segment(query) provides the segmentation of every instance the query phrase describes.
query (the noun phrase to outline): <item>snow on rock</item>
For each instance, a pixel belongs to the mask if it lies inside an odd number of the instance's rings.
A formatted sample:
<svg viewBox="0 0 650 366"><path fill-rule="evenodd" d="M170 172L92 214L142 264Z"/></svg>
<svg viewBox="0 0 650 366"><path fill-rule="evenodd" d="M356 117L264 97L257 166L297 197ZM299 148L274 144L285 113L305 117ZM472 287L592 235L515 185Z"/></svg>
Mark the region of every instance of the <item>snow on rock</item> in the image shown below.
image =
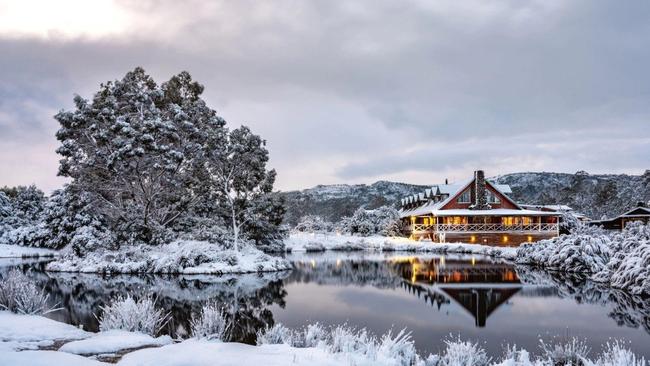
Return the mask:
<svg viewBox="0 0 650 366"><path fill-rule="evenodd" d="M102 332L89 338L84 339L67 343L62 346L58 351L81 355L95 355L117 353L121 351L147 347L158 347L170 344L173 342L170 336L162 336L157 338L141 333L130 332L121 330L112 330L110 331Z"/></svg>
<svg viewBox="0 0 650 366"><path fill-rule="evenodd" d="M84 357L67 353L54 351L35 351L13 352L0 352L0 365L18 365L41 366L63 365L68 366L105 366L110 364L97 361Z"/></svg>
<svg viewBox="0 0 650 366"><path fill-rule="evenodd" d="M242 364L245 359L245 364L270 366L299 365L319 366L324 365L342 365L341 361L333 357L323 350L312 348L295 348L288 345L274 345L254 346L238 343L217 343L190 339L181 343L165 346L161 348L141 350L125 355L117 365L122 366L173 366L181 365L204 366L233 365Z"/></svg>
<svg viewBox="0 0 650 366"><path fill-rule="evenodd" d="M240 251L228 250L217 244L198 241L176 241L165 245L157 246L142 245L136 246L125 246L118 250L100 249L81 258L70 251L61 258L48 264L46 268L48 271L94 273L158 273L181 274L211 274L267 272L287 270L292 268L290 263L284 259L268 255L251 246L242 247Z"/></svg>
<svg viewBox="0 0 650 366"><path fill-rule="evenodd" d="M42 248L28 247L16 245L0 244L0 258L11 258L34 257L50 257L58 255L58 251L49 249Z"/></svg>
<svg viewBox="0 0 650 366"><path fill-rule="evenodd" d="M84 339L90 337L92 334L71 325L52 320L41 316L25 315L14 314L6 311L0 311L0 350L14 349L12 350L32 349L53 344L55 341Z"/></svg>
<svg viewBox="0 0 650 366"><path fill-rule="evenodd" d="M338 251L362 250L377 251L401 251L427 253L452 253L477 254L504 258L514 260L518 249L511 247L497 247L474 244L454 243L434 243L430 241L417 241L399 237L374 236L364 237L349 235L313 233L305 233L293 232L285 242L286 249L295 252L323 251L327 250Z"/></svg>

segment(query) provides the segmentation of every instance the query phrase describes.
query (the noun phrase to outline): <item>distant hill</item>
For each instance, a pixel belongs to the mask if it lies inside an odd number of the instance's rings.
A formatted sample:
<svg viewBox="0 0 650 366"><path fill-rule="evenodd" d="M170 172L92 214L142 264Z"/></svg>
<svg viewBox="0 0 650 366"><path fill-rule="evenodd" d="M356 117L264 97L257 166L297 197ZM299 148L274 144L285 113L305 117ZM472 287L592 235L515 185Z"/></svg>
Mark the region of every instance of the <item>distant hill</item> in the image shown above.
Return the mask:
<svg viewBox="0 0 650 366"><path fill-rule="evenodd" d="M592 218L598 219L605 215L614 216L625 211L640 201L646 202L650 201L650 169L642 175L609 174L599 175L591 175L581 171L575 174L542 172L515 173L489 178L497 183L509 184L513 191L512 196L517 202L532 204L565 204ZM387 181L379 181L370 185L348 185L344 184L332 185L322 185L300 191L292 191L280 193L287 199L286 224L295 225L303 215L319 215L331 221L337 221L344 216L348 216L361 207L371 209L386 205L397 205L401 198L421 191L428 187Z"/></svg>
<svg viewBox="0 0 650 366"><path fill-rule="evenodd" d="M285 222L293 226L305 215L318 215L330 221L336 222L342 217L351 215L360 207L372 209L387 205L395 205L402 197L422 191L428 187L385 181L379 181L370 185L348 185L344 184L332 185L321 185L300 191L283 192L287 202L287 213L285 217Z"/></svg>

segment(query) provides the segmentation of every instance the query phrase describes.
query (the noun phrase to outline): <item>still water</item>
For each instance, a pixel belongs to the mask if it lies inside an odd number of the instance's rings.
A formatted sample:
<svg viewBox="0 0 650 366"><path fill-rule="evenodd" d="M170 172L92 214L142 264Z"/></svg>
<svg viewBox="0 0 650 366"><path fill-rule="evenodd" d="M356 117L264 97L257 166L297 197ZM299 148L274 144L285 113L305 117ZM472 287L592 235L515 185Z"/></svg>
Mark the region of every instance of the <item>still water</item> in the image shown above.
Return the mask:
<svg viewBox="0 0 650 366"><path fill-rule="evenodd" d="M599 353L603 344L613 339L622 339L638 354L650 359L650 301L607 288L578 277L567 277L480 256L437 255L407 256L397 254L345 253L327 253L317 254L294 254L287 257L294 262L294 271L261 275L217 276L142 276L122 275L109 277L86 274L47 273L42 271L43 263L19 261L0 261L0 274L12 267L17 267L28 273L63 309L48 316L96 332L101 308L117 295L129 293L137 296L154 293L159 304L173 315L164 333L181 337L187 336L189 321L206 301L216 301L224 307L234 323L230 336L235 341L254 343L256 331L279 321L292 329L314 322L330 325L346 324L366 328L375 334L408 328L420 353L436 352L443 348L445 339L458 336L480 342L492 356L502 355L505 344L515 344L536 353L539 349L539 340L562 340L572 336L586 339L594 354Z"/></svg>

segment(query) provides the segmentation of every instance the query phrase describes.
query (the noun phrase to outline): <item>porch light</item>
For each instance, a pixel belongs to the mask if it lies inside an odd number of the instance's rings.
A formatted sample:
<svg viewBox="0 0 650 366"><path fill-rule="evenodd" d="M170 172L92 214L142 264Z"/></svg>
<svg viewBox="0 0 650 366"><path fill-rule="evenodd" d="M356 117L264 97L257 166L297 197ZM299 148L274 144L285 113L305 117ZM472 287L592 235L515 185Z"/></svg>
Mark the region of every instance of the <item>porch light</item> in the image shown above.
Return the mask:
<svg viewBox="0 0 650 366"><path fill-rule="evenodd" d="M476 237L475 235L471 235L470 241L473 243L476 242Z"/></svg>
<svg viewBox="0 0 650 366"><path fill-rule="evenodd" d="M503 242L506 243L508 242L508 236L504 235L503 238Z"/></svg>
<svg viewBox="0 0 650 366"><path fill-rule="evenodd" d="M527 238L528 242L532 242L532 236L529 235Z"/></svg>

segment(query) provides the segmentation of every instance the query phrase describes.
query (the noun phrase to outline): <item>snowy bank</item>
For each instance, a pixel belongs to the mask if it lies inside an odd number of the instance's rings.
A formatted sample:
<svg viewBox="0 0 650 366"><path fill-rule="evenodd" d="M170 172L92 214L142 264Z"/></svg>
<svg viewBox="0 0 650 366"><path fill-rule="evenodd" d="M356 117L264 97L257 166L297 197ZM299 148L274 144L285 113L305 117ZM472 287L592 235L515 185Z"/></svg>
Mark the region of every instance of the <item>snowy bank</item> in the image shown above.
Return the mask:
<svg viewBox="0 0 650 366"><path fill-rule="evenodd" d="M609 285L614 288L621 289L636 295L650 295L650 226L637 223L631 223L621 232L607 232L597 228L585 228L576 233L534 243L521 245L517 251L516 263L536 265L551 270L572 273L578 273L590 275L591 280Z"/></svg>
<svg viewBox="0 0 650 366"><path fill-rule="evenodd" d="M15 350L36 349L45 347L49 347L58 342L84 339L90 337L93 333L86 332L74 326L49 319L41 316L29 315L20 315L5 311L0 311L0 351L7 350Z"/></svg>
<svg viewBox="0 0 650 366"><path fill-rule="evenodd" d="M416 353L414 344L408 332L388 333L380 337L375 337L364 329L353 329L344 325L327 329L317 324L312 324L301 330L291 330L279 324L259 334L259 346L194 339L173 343L168 337L154 338L138 333L119 331L101 332L93 335L64 324L41 317L0 313L0 321L4 342L15 344L29 342L30 347L18 347L27 350L19 352L10 347L0 347L0 365L57 365L88 366L109 365L93 359L103 354L114 352L124 354L117 364L123 366L187 366L252 364L269 365L374 365L385 366L408 365L422 366L501 365L537 366L559 364L569 364L572 360L587 366L647 366L645 360L638 358L618 342L609 343L602 354L594 359L587 358L585 343L575 339L562 343L550 344L543 343L539 358L533 359L528 351L509 346L503 356L496 359L490 359L480 345L456 338L446 339L441 353L422 357ZM53 331L67 337L81 337L85 340L65 342L57 351L39 349L50 346ZM76 354L92 355L90 358ZM154 347L135 350L141 347Z"/></svg>
<svg viewBox="0 0 650 366"><path fill-rule="evenodd" d="M135 332L131 332L120 330L112 330L101 332L89 338L84 339L67 343L62 346L58 351L81 355L90 355L113 354L135 349L150 347L158 347L170 344L173 342L170 336L163 336L156 338L146 334Z"/></svg>
<svg viewBox="0 0 650 366"><path fill-rule="evenodd" d="M476 244L452 243L434 243L430 241L417 241L400 237L370 236L366 237L341 234L307 233L293 232L285 242L286 249L295 252L310 252L331 250L338 251L364 250L389 252L398 251L424 253L436 253L443 254L450 253L473 254L497 257L514 260L517 252L517 248L488 246Z"/></svg>
<svg viewBox="0 0 650 366"><path fill-rule="evenodd" d="M118 250L99 249L80 257L69 251L64 255L46 266L46 270L60 272L105 273L150 273L173 274L212 274L269 272L287 270L292 268L290 262L284 259L268 255L251 246L244 246L240 251L228 250L217 244L198 241L176 241L169 244L158 246L143 245L133 246L126 246Z"/></svg>
<svg viewBox="0 0 650 366"><path fill-rule="evenodd" d="M15 258L38 257L52 257L58 255L59 251L48 249L42 248L28 247L16 245L0 244L0 258Z"/></svg>
<svg viewBox="0 0 650 366"><path fill-rule="evenodd" d="M124 356L118 365L123 366L168 366L185 365L200 366L233 365L241 364L245 359L245 364L254 365L282 366L287 365L308 365L313 366L338 365L342 364L341 360L331 357L323 350L312 348L297 348L286 345L275 345L255 346L238 343L218 343L191 339L180 343L156 349L147 349L134 352Z"/></svg>

